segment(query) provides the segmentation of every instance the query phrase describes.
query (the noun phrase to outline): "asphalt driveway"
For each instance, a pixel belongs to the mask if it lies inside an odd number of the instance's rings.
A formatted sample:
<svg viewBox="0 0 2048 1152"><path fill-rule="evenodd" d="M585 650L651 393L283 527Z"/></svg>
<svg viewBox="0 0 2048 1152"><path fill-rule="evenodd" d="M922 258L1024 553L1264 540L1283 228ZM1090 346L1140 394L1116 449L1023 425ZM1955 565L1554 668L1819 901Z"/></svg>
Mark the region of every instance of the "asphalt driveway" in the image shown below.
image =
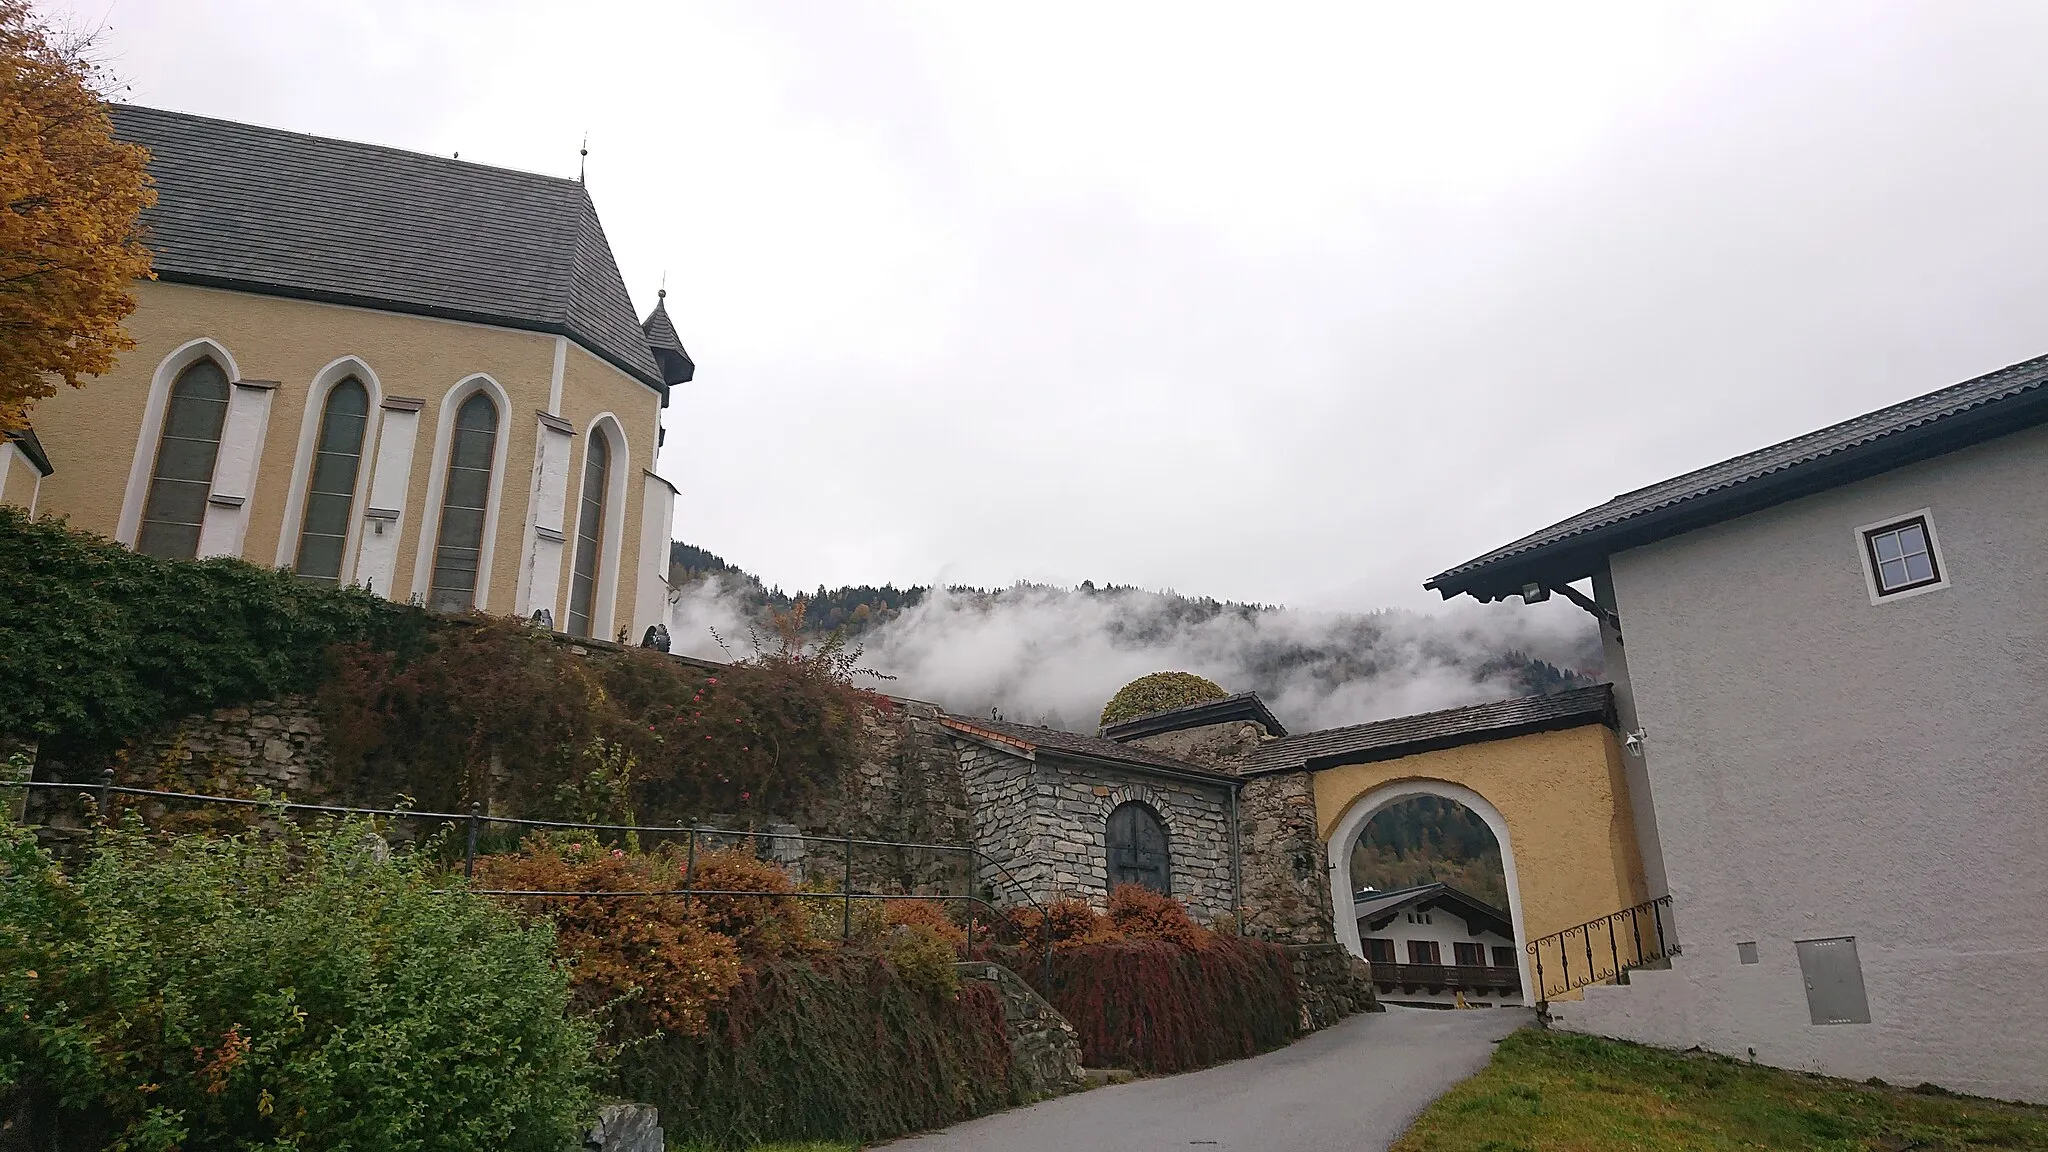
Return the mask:
<svg viewBox="0 0 2048 1152"><path fill-rule="evenodd" d="M887 1144L889 1152L1167 1152L1378 1152L1387 1148L1434 1099L1485 1065L1497 1040L1533 1020L1529 1010L1497 1008L1460 1011L1390 1008L1385 1013L1356 1016L1276 1052L1198 1072L1109 1086L970 1121L948 1129Z"/></svg>

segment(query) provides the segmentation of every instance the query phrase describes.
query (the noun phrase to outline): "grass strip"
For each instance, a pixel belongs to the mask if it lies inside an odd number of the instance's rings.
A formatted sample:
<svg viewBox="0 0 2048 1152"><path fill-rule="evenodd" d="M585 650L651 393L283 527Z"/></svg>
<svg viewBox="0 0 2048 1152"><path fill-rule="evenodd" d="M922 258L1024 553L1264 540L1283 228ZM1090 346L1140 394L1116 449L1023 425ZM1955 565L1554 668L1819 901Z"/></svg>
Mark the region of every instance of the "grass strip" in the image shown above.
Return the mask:
<svg viewBox="0 0 2048 1152"><path fill-rule="evenodd" d="M1501 1042L1489 1066L1433 1104L1394 1146L1393 1152L1614 1152L1650 1149L1690 1152L1794 1148L1806 1152L1923 1152L2014 1149L2048 1150L2048 1108L1955 1096L1930 1088L1906 1089L1781 1070L1713 1055L1676 1052L1561 1032L1522 1029Z"/></svg>

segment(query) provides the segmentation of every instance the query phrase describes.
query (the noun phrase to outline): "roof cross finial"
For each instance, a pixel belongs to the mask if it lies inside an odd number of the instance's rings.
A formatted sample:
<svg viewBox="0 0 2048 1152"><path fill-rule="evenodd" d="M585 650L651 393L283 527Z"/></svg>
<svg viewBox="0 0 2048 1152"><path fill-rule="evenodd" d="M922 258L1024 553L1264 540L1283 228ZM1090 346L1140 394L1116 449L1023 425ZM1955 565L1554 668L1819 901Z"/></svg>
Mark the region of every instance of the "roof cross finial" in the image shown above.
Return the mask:
<svg viewBox="0 0 2048 1152"><path fill-rule="evenodd" d="M584 183L588 152L588 134L586 129L579 150L579 184Z"/></svg>

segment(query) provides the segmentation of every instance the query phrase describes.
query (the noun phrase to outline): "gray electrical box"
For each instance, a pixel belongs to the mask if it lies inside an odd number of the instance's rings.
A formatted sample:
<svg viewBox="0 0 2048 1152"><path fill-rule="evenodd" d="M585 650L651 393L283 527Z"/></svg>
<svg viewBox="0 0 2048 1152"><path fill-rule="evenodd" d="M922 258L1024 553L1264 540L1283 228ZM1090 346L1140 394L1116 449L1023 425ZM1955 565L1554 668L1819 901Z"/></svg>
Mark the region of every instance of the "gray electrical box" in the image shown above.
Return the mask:
<svg viewBox="0 0 2048 1152"><path fill-rule="evenodd" d="M1739 963L1745 965L1754 965L1759 963L1758 945L1755 941L1750 942L1741 942L1737 944L1738 956Z"/></svg>
<svg viewBox="0 0 2048 1152"><path fill-rule="evenodd" d="M1813 1025L1862 1024L1871 1021L1860 963L1854 937L1795 941Z"/></svg>

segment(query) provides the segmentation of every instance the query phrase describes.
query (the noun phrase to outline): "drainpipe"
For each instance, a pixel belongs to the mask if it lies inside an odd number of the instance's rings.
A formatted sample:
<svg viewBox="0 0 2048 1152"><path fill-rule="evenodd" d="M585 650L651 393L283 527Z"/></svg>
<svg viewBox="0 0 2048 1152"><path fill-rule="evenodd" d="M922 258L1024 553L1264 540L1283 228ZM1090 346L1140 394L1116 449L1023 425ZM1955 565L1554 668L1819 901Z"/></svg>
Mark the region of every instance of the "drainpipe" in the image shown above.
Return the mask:
<svg viewBox="0 0 2048 1152"><path fill-rule="evenodd" d="M1239 816L1238 803L1240 787L1234 783L1230 790L1229 821L1233 904L1233 917L1237 924L1237 932L1241 937L1245 931L1242 915L1241 868L1241 853L1239 835Z"/></svg>

